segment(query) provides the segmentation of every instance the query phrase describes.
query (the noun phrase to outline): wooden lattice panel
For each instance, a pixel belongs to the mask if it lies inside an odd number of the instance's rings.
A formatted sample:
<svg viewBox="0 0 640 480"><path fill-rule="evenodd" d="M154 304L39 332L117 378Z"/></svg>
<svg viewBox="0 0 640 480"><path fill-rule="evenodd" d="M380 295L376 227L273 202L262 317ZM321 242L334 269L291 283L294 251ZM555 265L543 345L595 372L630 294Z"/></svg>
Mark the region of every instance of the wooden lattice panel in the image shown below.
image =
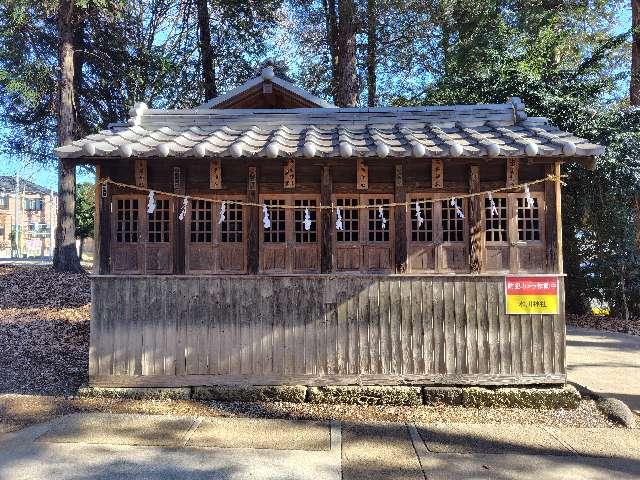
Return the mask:
<svg viewBox="0 0 640 480"><path fill-rule="evenodd" d="M441 201L441 210L442 238L444 242L464 242L464 219L457 216L456 214L455 207L451 205L449 200ZM458 199L458 207L463 208L461 201Z"/></svg>
<svg viewBox="0 0 640 480"><path fill-rule="evenodd" d="M493 199L497 211L492 215L492 210L489 198L485 198L485 240L488 242L508 242L508 217L507 198L505 197L494 196Z"/></svg>
<svg viewBox="0 0 640 480"><path fill-rule="evenodd" d="M139 199L125 199L116 199L116 232L115 239L116 243L137 243L139 240L139 228L140 224L139 219Z"/></svg>
<svg viewBox="0 0 640 480"><path fill-rule="evenodd" d="M534 204L530 209L527 205L527 200L523 197L518 197L517 202L518 240L520 241L541 241L541 230L538 204L538 200L534 198Z"/></svg>
<svg viewBox="0 0 640 480"><path fill-rule="evenodd" d="M423 198L410 198L411 206L410 211L411 217L410 222L410 232L409 239L413 242L433 242L433 201ZM419 203L421 215L423 219L422 225L419 225L417 215L416 202Z"/></svg>

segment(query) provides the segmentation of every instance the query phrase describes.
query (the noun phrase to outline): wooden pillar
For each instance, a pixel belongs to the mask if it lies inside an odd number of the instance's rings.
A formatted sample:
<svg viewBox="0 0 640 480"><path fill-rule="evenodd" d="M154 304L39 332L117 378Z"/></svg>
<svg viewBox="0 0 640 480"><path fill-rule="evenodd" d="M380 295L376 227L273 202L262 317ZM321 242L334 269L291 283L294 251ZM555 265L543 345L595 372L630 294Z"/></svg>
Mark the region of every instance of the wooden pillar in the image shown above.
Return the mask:
<svg viewBox="0 0 640 480"><path fill-rule="evenodd" d="M517 212L517 201L515 195L509 194L507 197L508 235L509 241L509 269L511 273L517 273L519 269L518 227ZM506 187L513 187L519 183L519 159L515 158L509 158L506 162Z"/></svg>
<svg viewBox="0 0 640 480"><path fill-rule="evenodd" d="M407 237L406 233L407 225L407 207L396 207L395 218L395 269L396 273L405 273L407 270ZM398 203L402 203L406 202L406 189L404 183L403 168L403 164L395 164L395 188L394 201Z"/></svg>
<svg viewBox="0 0 640 480"><path fill-rule="evenodd" d="M175 236L174 246L173 269L175 274L185 274L186 246L186 222L188 222L190 217L190 213L188 208L183 221L178 218L183 205L183 198L174 198L175 204L174 226ZM186 195L186 173L184 167L173 167L173 174L174 193L182 195Z"/></svg>
<svg viewBox="0 0 640 480"><path fill-rule="evenodd" d="M562 240L561 196L560 185L559 179L553 182L549 181L544 183L545 191L545 204L546 208L545 215L546 249L547 271L554 273L563 273ZM547 165L545 171L547 175L560 175L560 162L556 162L555 164Z"/></svg>
<svg viewBox="0 0 640 480"><path fill-rule="evenodd" d="M259 261L260 229L259 225L261 212L259 208L253 207L248 207L247 217L248 219L247 244L247 270L249 274L257 274L259 270ZM248 202L259 203L258 176L258 167L251 165L248 168L247 199Z"/></svg>
<svg viewBox="0 0 640 480"><path fill-rule="evenodd" d="M330 273L333 269L333 244L334 218L335 212L328 209L321 210L321 273ZM330 205L332 202L333 184L332 171L330 166L321 166L321 205Z"/></svg>
<svg viewBox="0 0 640 480"><path fill-rule="evenodd" d="M97 271L99 275L110 274L110 253L111 231L111 220L112 186L107 184L103 185L98 185L98 181L102 178L102 169L99 165L96 169L96 197L97 203L96 214L98 221L96 235L98 239L97 247L98 263Z"/></svg>
<svg viewBox="0 0 640 480"><path fill-rule="evenodd" d="M479 196L474 196L469 199L469 235L470 269L471 273L481 273L483 270L483 235L484 231L482 223L482 205L483 199ZM469 168L469 193L476 193L480 191L480 167L472 164Z"/></svg>

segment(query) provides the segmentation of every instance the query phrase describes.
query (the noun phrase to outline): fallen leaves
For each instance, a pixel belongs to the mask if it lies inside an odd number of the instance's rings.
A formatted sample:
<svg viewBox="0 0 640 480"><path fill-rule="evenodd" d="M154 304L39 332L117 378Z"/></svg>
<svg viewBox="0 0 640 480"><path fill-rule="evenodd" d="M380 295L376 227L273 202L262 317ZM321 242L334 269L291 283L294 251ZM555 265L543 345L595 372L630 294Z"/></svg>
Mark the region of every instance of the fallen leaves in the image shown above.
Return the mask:
<svg viewBox="0 0 640 480"><path fill-rule="evenodd" d="M87 378L90 305L90 283L87 274L59 273L48 267L0 267L0 367L0 392L53 395L72 395Z"/></svg>
<svg viewBox="0 0 640 480"><path fill-rule="evenodd" d="M583 315L581 316L568 314L566 318L567 324L578 327L624 333L640 336L640 318L632 318L628 321L618 317L598 316L591 314Z"/></svg>

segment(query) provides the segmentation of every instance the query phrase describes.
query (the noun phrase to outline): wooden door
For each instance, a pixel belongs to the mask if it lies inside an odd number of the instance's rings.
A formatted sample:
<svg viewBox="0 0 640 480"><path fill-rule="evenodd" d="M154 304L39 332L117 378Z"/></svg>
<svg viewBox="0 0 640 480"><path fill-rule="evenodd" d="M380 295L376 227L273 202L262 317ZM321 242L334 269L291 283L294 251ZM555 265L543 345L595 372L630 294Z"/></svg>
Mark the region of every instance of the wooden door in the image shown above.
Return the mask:
<svg viewBox="0 0 640 480"><path fill-rule="evenodd" d="M246 271L246 221L243 206L230 202L225 202L223 211L222 203L218 201L214 202L217 197L211 196L211 201L203 200L191 200L189 212L187 214L188 222L185 229L187 252L186 271L190 273L242 273ZM243 201L245 197L231 196L224 196L225 200L234 200Z"/></svg>
<svg viewBox="0 0 640 480"><path fill-rule="evenodd" d="M265 229L264 222L264 218L261 227L260 250L260 270L263 272L286 272L290 270L287 253L287 224L292 221L287 218L287 210L281 207L286 206L286 199L283 197L261 197L261 201L267 208L267 212L270 222L270 227ZM260 214L263 218L265 213Z"/></svg>
<svg viewBox="0 0 640 480"><path fill-rule="evenodd" d="M260 254L260 268L261 272L314 273L320 271L320 236L317 207L319 203L319 197L314 195L270 195L261 197L262 202L266 207L271 224L270 228L265 228L263 223L261 231ZM295 209L282 207L293 206L300 207Z"/></svg>
<svg viewBox="0 0 640 480"><path fill-rule="evenodd" d="M525 196L521 193L509 195L510 219L510 249L511 271L525 273L543 273L546 267L545 258L544 201L543 193L537 192L531 192L534 202L532 207L528 206Z"/></svg>
<svg viewBox="0 0 640 480"><path fill-rule="evenodd" d="M436 208L439 208L440 228L439 239L440 243L437 250L437 260L438 271L443 272L468 272L470 268L469 263L468 240L468 211L466 199L457 199L458 208L462 211L463 218L456 211L455 205L452 205L451 200L438 200Z"/></svg>
<svg viewBox="0 0 640 480"><path fill-rule="evenodd" d="M483 258L484 269L489 272L508 272L510 260L509 231L509 219L508 196L505 194L493 196L495 207L493 212L488 198L485 197L482 212L482 221L484 225L484 260Z"/></svg>
<svg viewBox="0 0 640 480"><path fill-rule="evenodd" d="M290 264L294 273L311 272L320 272L320 253L319 234L318 211L316 208L319 204L319 198L315 197L308 197L300 198L299 196L293 200L293 205L300 208L288 212L293 219L289 245Z"/></svg>
<svg viewBox="0 0 640 480"><path fill-rule="evenodd" d="M111 273L124 274L143 273L145 267L144 254L144 240L146 233L144 211L146 197L141 195L114 195L112 199L112 208Z"/></svg>
<svg viewBox="0 0 640 480"><path fill-rule="evenodd" d="M155 274L165 274L172 273L173 266L174 219L175 213L174 204L169 197L156 197L156 207L153 213L147 213L147 232L145 248L145 272Z"/></svg>
<svg viewBox="0 0 640 480"><path fill-rule="evenodd" d="M342 224L342 229L334 228L333 240L334 250L334 264L333 266L335 271L360 271L362 268L362 251L360 225L360 210L354 207L358 205L360 200L359 195L346 196L334 197L333 201L339 210ZM338 209L333 214L333 226L337 220Z"/></svg>
<svg viewBox="0 0 640 480"><path fill-rule="evenodd" d="M370 272L388 272L392 270L394 265L394 250L393 239L394 235L393 210L388 206L392 201L392 195L362 195L360 201L373 208L360 209L360 216L361 234L363 250L363 270Z"/></svg>
<svg viewBox="0 0 640 480"><path fill-rule="evenodd" d="M186 250L185 269L187 273L217 273L218 267L214 227L214 203L210 201L190 199L189 203L189 207L184 220L186 222L185 229L185 240Z"/></svg>
<svg viewBox="0 0 640 480"><path fill-rule="evenodd" d="M420 194L411 194L407 196L408 200L411 204L406 221L408 264L408 272L432 272L436 270L436 243L437 237L436 226L439 225L439 209L431 196ZM419 212L420 220L418 217Z"/></svg>
<svg viewBox="0 0 640 480"><path fill-rule="evenodd" d="M246 244L246 221L245 208L241 205L230 202L225 204L224 218L221 222L219 215L217 218L216 237L219 241L218 256L218 265L220 273L242 273L246 271L246 259L247 255ZM243 201L245 197L224 197L230 200L236 200Z"/></svg>

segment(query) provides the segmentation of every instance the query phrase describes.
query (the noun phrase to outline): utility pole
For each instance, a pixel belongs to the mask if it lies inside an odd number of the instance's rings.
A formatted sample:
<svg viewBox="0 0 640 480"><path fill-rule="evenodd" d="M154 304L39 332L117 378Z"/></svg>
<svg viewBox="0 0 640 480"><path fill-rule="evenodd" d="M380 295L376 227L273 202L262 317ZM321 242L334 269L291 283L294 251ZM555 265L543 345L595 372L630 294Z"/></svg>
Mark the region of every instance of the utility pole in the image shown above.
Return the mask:
<svg viewBox="0 0 640 480"><path fill-rule="evenodd" d="M20 184L19 170L16 171L15 186L14 216L14 232L15 252L16 258L20 258L20 199L19 182ZM13 253L13 247L12 250Z"/></svg>
<svg viewBox="0 0 640 480"><path fill-rule="evenodd" d="M49 220L49 239L50 243L49 248L49 256L53 258L53 248L55 240L55 229L53 219L54 208L57 212L57 206L55 203L54 192L52 188L50 191L50 197Z"/></svg>

